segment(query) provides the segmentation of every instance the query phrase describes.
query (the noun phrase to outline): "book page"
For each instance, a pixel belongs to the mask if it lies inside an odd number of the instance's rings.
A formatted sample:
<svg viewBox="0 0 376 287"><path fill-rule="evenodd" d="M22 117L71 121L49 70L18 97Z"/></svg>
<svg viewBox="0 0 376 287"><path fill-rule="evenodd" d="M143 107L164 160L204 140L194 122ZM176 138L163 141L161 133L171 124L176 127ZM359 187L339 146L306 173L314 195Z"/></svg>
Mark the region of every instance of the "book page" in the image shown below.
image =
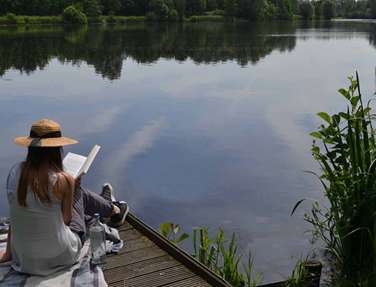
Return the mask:
<svg viewBox="0 0 376 287"><path fill-rule="evenodd" d="M76 154L69 152L65 157L63 161L64 170L75 178L77 178L81 173L81 171L87 159L87 158L81 155Z"/></svg>
<svg viewBox="0 0 376 287"><path fill-rule="evenodd" d="M80 172L82 174L86 174L88 171L91 165L95 158L101 147L99 145L95 145L87 157L86 161L83 166Z"/></svg>

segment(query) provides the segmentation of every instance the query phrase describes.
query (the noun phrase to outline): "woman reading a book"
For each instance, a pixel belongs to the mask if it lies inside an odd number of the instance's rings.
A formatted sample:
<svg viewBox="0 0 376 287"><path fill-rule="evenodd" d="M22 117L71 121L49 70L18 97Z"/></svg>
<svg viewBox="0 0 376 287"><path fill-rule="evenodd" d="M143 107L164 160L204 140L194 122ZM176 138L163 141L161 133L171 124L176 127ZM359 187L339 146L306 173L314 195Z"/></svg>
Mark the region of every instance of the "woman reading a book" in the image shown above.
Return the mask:
<svg viewBox="0 0 376 287"><path fill-rule="evenodd" d="M33 123L29 137L17 137L14 143L28 148L28 153L25 161L14 166L9 173L6 187L10 210L10 230L8 236L6 252L0 255L0 263L12 260L12 266L16 271L36 275L48 275L61 269L72 265L77 261L80 249L87 236L86 225L88 221L95 213L99 213L101 217L108 218L114 227L123 223L128 209L126 203L113 202L112 187L108 184L104 185L101 196L80 186L80 179L75 179L64 171L62 162L63 146L75 144L76 140L62 136L59 124L51 120L44 119Z"/></svg>

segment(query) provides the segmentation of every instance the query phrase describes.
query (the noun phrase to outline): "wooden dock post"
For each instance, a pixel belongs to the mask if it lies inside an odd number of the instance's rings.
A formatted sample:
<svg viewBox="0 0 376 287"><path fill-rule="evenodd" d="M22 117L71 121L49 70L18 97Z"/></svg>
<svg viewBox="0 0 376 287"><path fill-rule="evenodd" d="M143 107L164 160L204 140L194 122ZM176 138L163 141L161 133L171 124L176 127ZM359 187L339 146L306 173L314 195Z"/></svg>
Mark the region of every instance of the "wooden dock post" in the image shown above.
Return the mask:
<svg viewBox="0 0 376 287"><path fill-rule="evenodd" d="M309 275L308 276L309 281L307 287L319 287L320 285L321 276L322 268L322 264L321 262L312 260L313 261L307 261L304 265L305 270L306 270Z"/></svg>

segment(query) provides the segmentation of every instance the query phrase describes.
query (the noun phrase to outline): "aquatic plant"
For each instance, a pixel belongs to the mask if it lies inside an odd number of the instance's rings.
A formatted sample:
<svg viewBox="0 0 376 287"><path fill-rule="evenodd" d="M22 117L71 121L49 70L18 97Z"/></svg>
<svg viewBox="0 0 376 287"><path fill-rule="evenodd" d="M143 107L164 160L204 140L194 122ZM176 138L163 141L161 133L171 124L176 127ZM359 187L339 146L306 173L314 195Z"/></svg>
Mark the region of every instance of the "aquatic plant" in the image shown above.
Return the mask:
<svg viewBox="0 0 376 287"><path fill-rule="evenodd" d="M233 233L231 239L227 240L223 229L219 229L217 233L211 238L207 227L198 227L193 229L192 239L193 247L193 252L192 256L235 287L255 287L261 282L262 276L254 271L254 263L252 254L249 252L246 264L242 264L241 260L243 256L239 252L237 239L235 233ZM183 232L181 228L178 224L169 222L160 224L160 233L176 245L189 238L189 234Z"/></svg>
<svg viewBox="0 0 376 287"><path fill-rule="evenodd" d="M249 251L247 264L242 265L241 260L243 256L238 251L238 241L234 232L230 240L226 240L224 230L220 228L213 238L209 237L208 228L193 228L193 257L195 258L205 265L235 287L245 286L246 287L254 287L261 282L262 276L254 271L254 263L252 254Z"/></svg>
<svg viewBox="0 0 376 287"><path fill-rule="evenodd" d="M183 232L182 228L177 224L170 222L166 222L168 223L164 223L160 224L160 233L170 241L176 245L185 240L189 238L188 234Z"/></svg>
<svg viewBox="0 0 376 287"><path fill-rule="evenodd" d="M307 257L299 259L296 264L290 276L286 281L285 286L288 287L318 287L320 284L322 266L321 262L315 260L311 260Z"/></svg>
<svg viewBox="0 0 376 287"><path fill-rule="evenodd" d="M304 287L307 285L308 277L309 276L307 271L305 267L305 264L306 260L298 260L291 274L287 281L286 286L291 287Z"/></svg>
<svg viewBox="0 0 376 287"><path fill-rule="evenodd" d="M340 277L342 282L349 282L356 285L341 284L340 286L375 286L376 264L376 166L376 156L375 133L372 123L374 117L371 113L370 101L364 106L358 75L354 78L349 76L350 86L346 89L340 89L339 93L346 99L348 106L346 111L330 115L323 112L317 114L324 122L317 131L312 132L311 135L314 139L312 147L312 154L314 158L320 165L321 174L317 176L321 182L324 190L324 194L330 204L327 208L318 202L314 202L310 212L305 215L305 220L313 225L313 237L324 241L326 253L331 260L335 270L334 279L338 284ZM303 200L296 204L292 212L294 212ZM362 282L369 282L370 285L358 285Z"/></svg>

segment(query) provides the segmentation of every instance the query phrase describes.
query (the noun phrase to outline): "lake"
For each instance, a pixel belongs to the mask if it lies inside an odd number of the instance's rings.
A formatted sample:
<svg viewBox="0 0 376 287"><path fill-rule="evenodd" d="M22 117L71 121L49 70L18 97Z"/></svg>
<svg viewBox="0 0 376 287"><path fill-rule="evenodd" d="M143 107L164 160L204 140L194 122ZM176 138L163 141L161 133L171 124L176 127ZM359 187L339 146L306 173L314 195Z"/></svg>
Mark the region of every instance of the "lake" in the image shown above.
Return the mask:
<svg viewBox="0 0 376 287"><path fill-rule="evenodd" d="M63 127L63 134L80 139L80 143L65 150L86 154L95 143L101 145L102 149L89 173L83 180L85 185L99 192L103 182L111 181L119 198L127 200L135 213L156 228L161 222L172 221L178 223L188 232L195 226L223 227L227 233L237 232L243 251L252 250L257 270L263 273L266 282L287 278L297 259L310 251L309 235L304 233L309 227L303 221L304 210L310 208L308 203L294 217L289 216L293 206L301 198L321 199L321 188L316 179L303 171L318 169L310 154L311 139L308 134L321 123L314 114L320 111L334 112L345 108L345 102L336 90L347 85L347 76L359 70L364 94L372 95L375 90L376 23L346 21L309 25L301 23L240 24L208 23L176 25L139 24L117 27L91 27L77 30L48 27L22 29L0 28L0 184L4 187L9 168L25 156L25 150L12 144L13 137L28 134L32 121L45 117L59 121ZM4 189L0 194L0 215L7 215L8 209Z"/></svg>

